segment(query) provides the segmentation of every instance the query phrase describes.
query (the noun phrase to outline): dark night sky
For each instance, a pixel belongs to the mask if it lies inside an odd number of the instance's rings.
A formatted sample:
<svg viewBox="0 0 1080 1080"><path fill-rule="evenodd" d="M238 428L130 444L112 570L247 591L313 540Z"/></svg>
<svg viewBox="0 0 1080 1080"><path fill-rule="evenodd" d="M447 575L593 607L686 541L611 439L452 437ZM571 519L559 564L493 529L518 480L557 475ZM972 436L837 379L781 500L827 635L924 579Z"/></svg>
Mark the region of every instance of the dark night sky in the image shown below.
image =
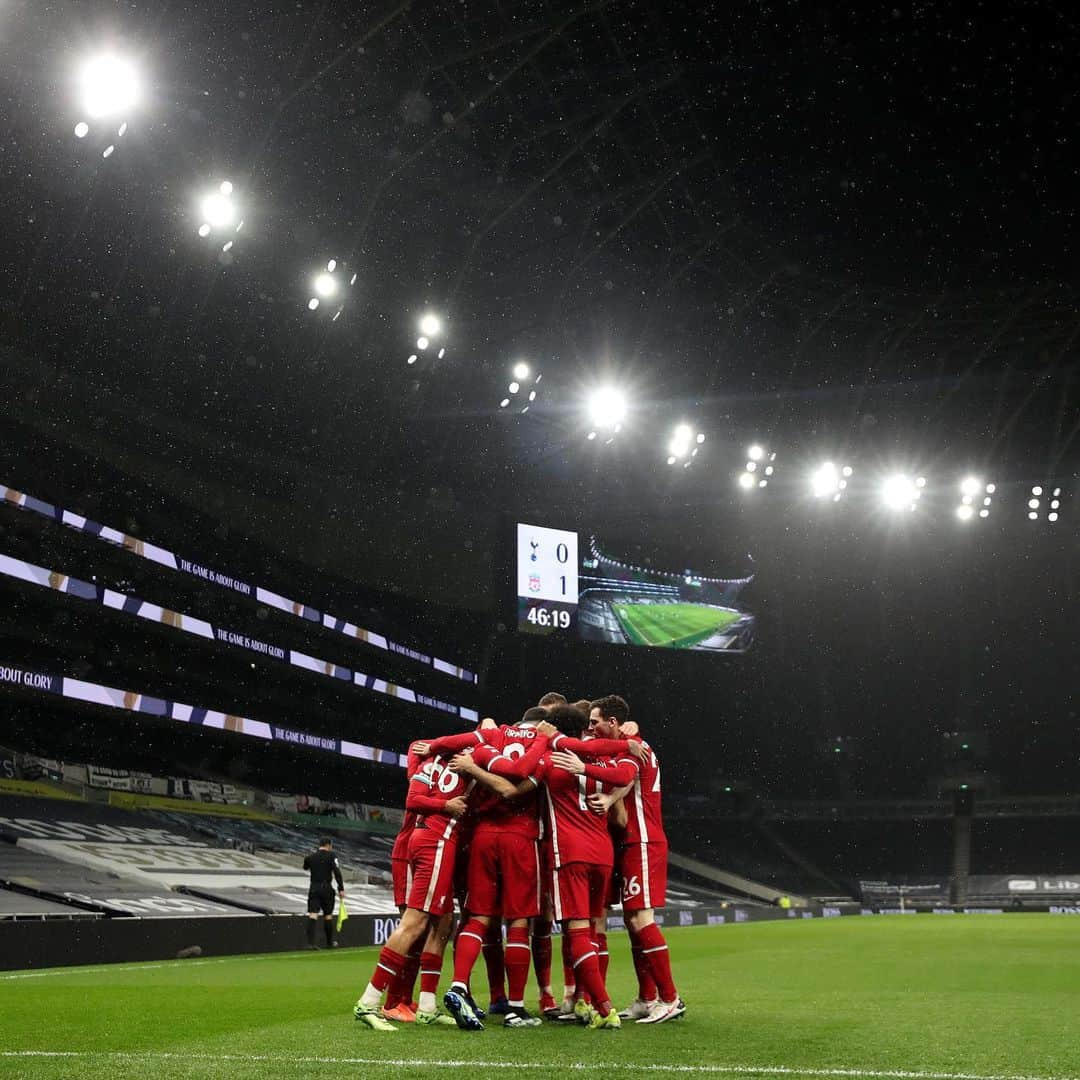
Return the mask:
<svg viewBox="0 0 1080 1080"><path fill-rule="evenodd" d="M0 9L0 86L6 120L0 163L5 223L0 295L0 387L14 408L0 444L9 481L174 543L185 506L218 521L217 533L180 538L228 550L228 535L272 536L289 557L370 586L439 599L496 619L498 513L639 516L659 543L684 538L701 555L747 536L773 565L762 654L739 668L646 667L639 699L670 714L679 693L739 701L724 753L739 745L743 771L774 775L888 697L868 760L885 761L959 716L1004 731L997 762L1021 761L1031 715L1064 738L1018 778L1076 756L1068 694L1046 693L1076 648L1064 611L1075 594L1075 515L1065 514L1057 538L1023 528L1026 487L1053 479L1074 492L1077 464L1076 15L1065 5L898 5L562 3L47 3L16 0ZM103 43L133 54L146 78L146 101L107 160L104 129L77 141L73 69ZM934 522L893 535L872 508L874 472L902 465L930 475ZM584 443L577 398L600 374L626 379L635 402L624 438L603 457ZM822 455L850 458L862 479L838 522L809 515L795 464ZM732 497L745 442L761 437L781 448L790 468L770 504L748 509ZM1000 481L1002 514L980 538L957 539L950 488L970 468ZM228 177L243 201L245 225L231 253L197 236L199 193ZM311 274L333 256L359 277L339 322L306 310ZM544 392L529 417L497 416L511 361L523 355L544 372ZM701 463L673 478L659 450L669 425L687 416L709 434ZM576 657L521 657L499 637L491 680L505 694L546 664L575 678ZM446 359L406 365L419 313L447 315ZM927 648L935 702L907 739L901 718L919 709L919 678L900 678ZM878 569L894 560L911 606L897 613ZM912 749L898 784L913 790L937 765ZM635 680L626 658L612 658L611 677ZM833 613L801 636L810 611Z"/></svg>

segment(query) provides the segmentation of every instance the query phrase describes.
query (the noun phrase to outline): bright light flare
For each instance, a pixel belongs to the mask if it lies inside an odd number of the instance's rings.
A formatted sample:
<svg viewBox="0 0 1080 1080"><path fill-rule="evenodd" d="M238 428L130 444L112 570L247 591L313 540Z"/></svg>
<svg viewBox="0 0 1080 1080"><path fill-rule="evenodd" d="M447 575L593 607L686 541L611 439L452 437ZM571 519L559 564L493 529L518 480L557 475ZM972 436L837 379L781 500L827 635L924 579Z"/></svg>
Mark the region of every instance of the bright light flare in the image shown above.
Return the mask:
<svg viewBox="0 0 1080 1080"><path fill-rule="evenodd" d="M914 480L905 474L894 474L886 479L881 488L881 496L884 503L891 510L913 509L921 494L921 488L925 485L918 482L924 478Z"/></svg>
<svg viewBox="0 0 1080 1080"><path fill-rule="evenodd" d="M78 75L83 107L91 118L98 119L124 114L136 106L140 97L140 86L137 72L132 62L107 52L86 62Z"/></svg>
<svg viewBox="0 0 1080 1080"><path fill-rule="evenodd" d="M810 479L812 494L817 498L823 498L838 495L846 486L847 482L844 477L850 474L850 467L845 467L846 471L842 474L840 469L831 461L826 461L813 472Z"/></svg>
<svg viewBox="0 0 1080 1080"><path fill-rule="evenodd" d="M971 476L969 476L962 481L960 485L961 494L967 496L973 497L981 492L983 485L981 479Z"/></svg>
<svg viewBox="0 0 1080 1080"><path fill-rule="evenodd" d="M338 285L331 273L324 273L317 276L314 281L314 288L316 293L323 298L329 298L335 295L338 290Z"/></svg>
<svg viewBox="0 0 1080 1080"><path fill-rule="evenodd" d="M233 198L234 187L230 181L223 181L216 190L204 196L200 203L200 210L202 221L199 231L200 236L207 236L212 231L234 227L238 232L243 223L237 221L238 216L236 203Z"/></svg>
<svg viewBox="0 0 1080 1080"><path fill-rule="evenodd" d="M419 328L422 335L429 338L437 337L442 331L442 321L438 316L432 313L427 313L419 320Z"/></svg>
<svg viewBox="0 0 1080 1080"><path fill-rule="evenodd" d="M513 367L512 372L515 379L519 381L523 381L529 377L530 371L529 365L523 361L519 361Z"/></svg>
<svg viewBox="0 0 1080 1080"><path fill-rule="evenodd" d="M627 410L627 403L624 393L613 387L602 387L592 392L588 399L587 406L590 420L594 429L617 431L625 418Z"/></svg>

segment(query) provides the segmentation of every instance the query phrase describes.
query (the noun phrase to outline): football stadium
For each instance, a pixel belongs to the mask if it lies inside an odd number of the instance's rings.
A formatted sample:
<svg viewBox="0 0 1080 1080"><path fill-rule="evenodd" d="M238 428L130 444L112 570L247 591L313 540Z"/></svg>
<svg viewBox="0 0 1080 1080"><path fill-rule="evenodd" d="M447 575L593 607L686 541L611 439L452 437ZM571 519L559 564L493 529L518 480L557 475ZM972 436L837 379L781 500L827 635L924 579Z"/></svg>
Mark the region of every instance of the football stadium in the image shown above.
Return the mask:
<svg viewBox="0 0 1080 1080"><path fill-rule="evenodd" d="M1076 738L1078 401L1075 170L1069 151L1080 33L1068 9L1039 2L993 17L947 8L612 3L608 0L169 3L0 4L5 229L0 334L0 1078L667 1077L821 1080L1079 1080L1080 759Z"/></svg>

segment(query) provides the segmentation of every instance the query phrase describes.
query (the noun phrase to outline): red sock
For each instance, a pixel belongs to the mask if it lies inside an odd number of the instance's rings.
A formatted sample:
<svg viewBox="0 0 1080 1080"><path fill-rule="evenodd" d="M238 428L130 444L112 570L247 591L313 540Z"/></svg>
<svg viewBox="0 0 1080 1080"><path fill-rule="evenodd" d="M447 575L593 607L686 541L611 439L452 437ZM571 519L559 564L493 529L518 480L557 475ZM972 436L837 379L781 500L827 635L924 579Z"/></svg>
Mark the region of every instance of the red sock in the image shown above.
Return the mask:
<svg viewBox="0 0 1080 1080"><path fill-rule="evenodd" d="M636 932L630 931L632 958L639 985L638 998L644 1002L651 1002L656 1000L658 996L658 991L648 959L642 955L642 948L639 936Z"/></svg>
<svg viewBox="0 0 1080 1080"><path fill-rule="evenodd" d="M595 936L595 944L597 949L599 966L601 976L605 983L609 964L609 956L607 938L606 933L597 933Z"/></svg>
<svg viewBox="0 0 1080 1080"><path fill-rule="evenodd" d="M529 933L527 926L508 928L505 958L509 989L509 1000L511 1004L523 1007L525 990L528 979L530 963Z"/></svg>
<svg viewBox="0 0 1080 1080"><path fill-rule="evenodd" d="M535 974L541 992L550 987L551 977L552 948L551 943L551 924L550 920L536 919L533 924L532 943L532 955Z"/></svg>
<svg viewBox="0 0 1080 1080"><path fill-rule="evenodd" d="M572 958L570 936L569 931L563 930L561 946L564 977L564 987L572 987L577 985Z"/></svg>
<svg viewBox="0 0 1080 1080"><path fill-rule="evenodd" d="M487 973L490 997L490 1001L494 1002L506 997L506 990L505 986L506 970L502 937L501 920L490 924L483 945L483 951Z"/></svg>
<svg viewBox="0 0 1080 1080"><path fill-rule="evenodd" d="M404 966L406 958L388 947L382 947L376 967L371 978L371 985L381 992L386 991L394 978L399 976Z"/></svg>
<svg viewBox="0 0 1080 1080"><path fill-rule="evenodd" d="M391 982L384 1008L391 1009L400 1004L410 1005L417 972L420 964L420 953L411 950L407 955L401 973Z"/></svg>
<svg viewBox="0 0 1080 1080"><path fill-rule="evenodd" d="M476 919L470 919L462 927L457 936L454 954L454 982L468 986L472 970L480 954L483 944L486 927Z"/></svg>
<svg viewBox="0 0 1080 1080"><path fill-rule="evenodd" d="M437 993L442 967L442 956L424 951L420 959L420 985L421 993Z"/></svg>
<svg viewBox="0 0 1080 1080"><path fill-rule="evenodd" d="M606 1016L610 1009L603 981L600 976L598 957L592 941L591 930L587 927L570 930L568 934L577 984L589 993L593 1003L601 1014Z"/></svg>
<svg viewBox="0 0 1080 1080"><path fill-rule="evenodd" d="M401 1002L406 1005L411 1005L414 999L415 989L417 979L421 965L421 953L418 948L408 954L401 978Z"/></svg>
<svg viewBox="0 0 1080 1080"><path fill-rule="evenodd" d="M644 960L648 963L662 1000L666 1002L675 1001L678 996L676 988L672 978L668 948L658 924L652 923L643 928L638 935Z"/></svg>

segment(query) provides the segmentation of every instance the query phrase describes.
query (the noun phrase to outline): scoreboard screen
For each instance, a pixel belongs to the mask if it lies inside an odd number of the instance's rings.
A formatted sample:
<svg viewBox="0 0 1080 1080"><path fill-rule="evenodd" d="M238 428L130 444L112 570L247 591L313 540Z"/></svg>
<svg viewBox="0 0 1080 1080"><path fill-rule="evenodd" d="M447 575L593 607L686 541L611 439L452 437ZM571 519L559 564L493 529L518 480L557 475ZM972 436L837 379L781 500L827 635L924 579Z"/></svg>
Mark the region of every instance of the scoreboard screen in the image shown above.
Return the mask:
<svg viewBox="0 0 1080 1080"><path fill-rule="evenodd" d="M655 567L650 558L641 559L645 565L634 565L631 559L605 547L598 536L544 525L516 524L516 585L518 630L524 633L603 643L707 652L743 653L751 646L755 630L755 618L740 597L756 578L752 560L748 555L736 573L724 577L702 574L693 570Z"/></svg>
<svg viewBox="0 0 1080 1080"><path fill-rule="evenodd" d="M518 523L517 528L517 585L519 630L544 634L554 631L568 631L575 625L578 602L578 536L576 532Z"/></svg>

